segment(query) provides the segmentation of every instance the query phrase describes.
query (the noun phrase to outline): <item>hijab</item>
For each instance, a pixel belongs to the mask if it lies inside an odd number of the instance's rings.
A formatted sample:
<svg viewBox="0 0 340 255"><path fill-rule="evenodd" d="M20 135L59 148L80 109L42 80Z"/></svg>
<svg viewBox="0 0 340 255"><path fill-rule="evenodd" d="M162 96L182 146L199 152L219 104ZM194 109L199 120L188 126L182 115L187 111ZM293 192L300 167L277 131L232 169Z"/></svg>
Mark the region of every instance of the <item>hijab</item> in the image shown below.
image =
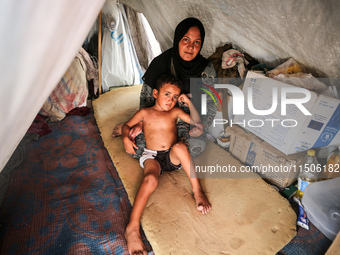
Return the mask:
<svg viewBox="0 0 340 255"><path fill-rule="evenodd" d="M178 24L175 30L174 38L173 43L173 47L167 50L155 58L150 64L142 79L148 85L153 88L155 88L156 81L161 74L167 73L171 73L175 75L182 82L183 86L182 93L190 93L190 78L196 78L201 77L201 73L203 72L207 65L209 61L200 54L200 52L203 46L205 35L205 31L202 23L198 19L190 17L185 19ZM178 48L180 40L181 40L191 27L196 27L200 30L201 40L201 48L197 55L193 60L189 61L185 61L180 57ZM171 66L173 65L175 72L171 72Z"/></svg>

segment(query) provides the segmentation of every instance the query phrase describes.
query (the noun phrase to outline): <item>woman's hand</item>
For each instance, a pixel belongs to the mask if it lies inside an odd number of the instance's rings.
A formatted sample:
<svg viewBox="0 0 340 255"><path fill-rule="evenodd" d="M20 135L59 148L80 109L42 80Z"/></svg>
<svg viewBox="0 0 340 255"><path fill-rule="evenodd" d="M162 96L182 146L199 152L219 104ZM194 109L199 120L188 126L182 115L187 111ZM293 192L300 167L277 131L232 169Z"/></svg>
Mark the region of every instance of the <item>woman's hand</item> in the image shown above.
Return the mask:
<svg viewBox="0 0 340 255"><path fill-rule="evenodd" d="M196 127L192 128L189 132L189 135L193 137L197 137L201 135L202 135L204 129L204 125L201 123L195 123Z"/></svg>
<svg viewBox="0 0 340 255"><path fill-rule="evenodd" d="M123 137L123 141L124 147L126 152L130 154L136 154L135 150L133 149L138 149L138 146L134 143L135 142L127 137L125 137L124 139Z"/></svg>
<svg viewBox="0 0 340 255"><path fill-rule="evenodd" d="M133 142L135 138L135 137L139 135L142 131L142 123L140 122L131 128L129 132L129 137ZM122 132L122 126L125 124L123 123L118 125L114 128L112 135L112 137L116 137L121 136Z"/></svg>
<svg viewBox="0 0 340 255"><path fill-rule="evenodd" d="M130 140L134 141L135 140L135 136L136 138L142 131L142 122L139 122L139 123L132 127L129 132L129 136Z"/></svg>

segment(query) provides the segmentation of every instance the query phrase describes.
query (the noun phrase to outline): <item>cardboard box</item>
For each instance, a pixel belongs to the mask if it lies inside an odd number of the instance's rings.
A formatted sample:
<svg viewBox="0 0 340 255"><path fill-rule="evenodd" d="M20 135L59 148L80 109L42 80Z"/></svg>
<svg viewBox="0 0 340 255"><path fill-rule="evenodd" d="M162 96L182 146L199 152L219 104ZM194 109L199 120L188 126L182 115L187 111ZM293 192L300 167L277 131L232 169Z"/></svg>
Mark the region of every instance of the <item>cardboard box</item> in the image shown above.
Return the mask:
<svg viewBox="0 0 340 255"><path fill-rule="evenodd" d="M230 135L230 143L229 152L240 161L247 166L258 166L253 168L259 175L270 183L280 187L287 187L295 181L299 173L299 169L298 167L306 153L304 152L296 153L288 156L276 149L272 146L255 135L254 134L245 132L242 128L236 125L226 128L226 133Z"/></svg>
<svg viewBox="0 0 340 255"><path fill-rule="evenodd" d="M282 115L281 110L281 94L282 89L298 88L253 72L248 72L243 88L245 106L244 115L235 115L232 123L236 123L255 134L273 146L287 155L307 150L311 148L318 148L333 145L340 145L340 132L338 132L340 128L340 100L311 92L311 97L308 102L303 103L302 106L309 111L312 115L306 115L294 104L287 104L287 110L286 115ZM270 109L273 104L273 87L277 88L278 95L276 111L270 114L262 115L254 114L248 108L248 87L252 92L253 104L255 109L260 110ZM293 101L306 96L301 93L287 93L287 98Z"/></svg>

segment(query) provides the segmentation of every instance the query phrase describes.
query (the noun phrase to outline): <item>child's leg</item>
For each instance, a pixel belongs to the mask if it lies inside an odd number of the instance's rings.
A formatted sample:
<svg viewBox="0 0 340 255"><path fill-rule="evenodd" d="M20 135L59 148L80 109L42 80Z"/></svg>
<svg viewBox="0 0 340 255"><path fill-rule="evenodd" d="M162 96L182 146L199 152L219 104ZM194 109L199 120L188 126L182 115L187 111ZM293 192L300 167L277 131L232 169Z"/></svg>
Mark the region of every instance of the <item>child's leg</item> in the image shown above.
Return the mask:
<svg viewBox="0 0 340 255"><path fill-rule="evenodd" d="M196 202L197 208L200 211L204 214L208 213L211 209L211 205L204 193L202 189L198 179L196 175L195 168L192 158L186 145L182 142L176 142L172 147L170 151L170 159L172 163L176 165L181 164L187 175L188 176L192 186L192 188Z"/></svg>
<svg viewBox="0 0 340 255"><path fill-rule="evenodd" d="M142 242L139 230L140 230L140 219L149 197L156 188L158 184L158 180L160 173L160 165L156 160L152 159L147 159L144 163L144 177L135 199L131 213L129 222L126 228L125 236L127 240L127 243L130 254L147 254L144 246Z"/></svg>

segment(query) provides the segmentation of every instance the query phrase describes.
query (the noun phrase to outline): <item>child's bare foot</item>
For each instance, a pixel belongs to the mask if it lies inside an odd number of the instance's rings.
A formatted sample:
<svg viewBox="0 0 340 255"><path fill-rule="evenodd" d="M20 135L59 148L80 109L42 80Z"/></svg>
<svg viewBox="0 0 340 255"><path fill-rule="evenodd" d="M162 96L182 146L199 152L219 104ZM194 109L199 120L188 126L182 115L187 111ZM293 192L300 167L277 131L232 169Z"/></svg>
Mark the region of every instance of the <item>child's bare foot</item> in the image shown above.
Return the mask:
<svg viewBox="0 0 340 255"><path fill-rule="evenodd" d="M129 227L129 226L126 228L125 237L127 241L127 244L129 252L132 255L138 254L143 255L147 255L147 252L141 239L139 231L139 227Z"/></svg>
<svg viewBox="0 0 340 255"><path fill-rule="evenodd" d="M197 190L199 191L194 192L194 197L196 202L197 210L201 211L203 213L201 214L205 214L208 213L211 209L212 208L210 203L207 198L205 194L202 190Z"/></svg>
<svg viewBox="0 0 340 255"><path fill-rule="evenodd" d="M117 137L121 135L122 133L122 127L124 124L123 122L122 124L116 125L116 126L113 131L112 136L113 137Z"/></svg>

